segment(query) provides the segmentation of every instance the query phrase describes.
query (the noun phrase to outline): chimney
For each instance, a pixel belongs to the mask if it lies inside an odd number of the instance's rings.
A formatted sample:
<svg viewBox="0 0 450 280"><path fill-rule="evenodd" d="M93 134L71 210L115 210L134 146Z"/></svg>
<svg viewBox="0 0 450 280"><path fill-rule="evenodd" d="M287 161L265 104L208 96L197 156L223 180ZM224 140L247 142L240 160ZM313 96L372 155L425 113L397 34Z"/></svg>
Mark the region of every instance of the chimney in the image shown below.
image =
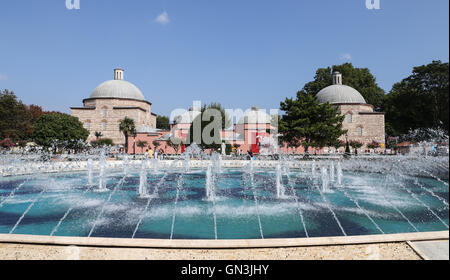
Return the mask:
<svg viewBox="0 0 450 280"><path fill-rule="evenodd" d="M124 70L120 68L116 68L115 70L114 68L114 80L123 80L123 76Z"/></svg>
<svg viewBox="0 0 450 280"><path fill-rule="evenodd" d="M342 85L342 75L341 73L336 71L336 72L333 73L333 85Z"/></svg>

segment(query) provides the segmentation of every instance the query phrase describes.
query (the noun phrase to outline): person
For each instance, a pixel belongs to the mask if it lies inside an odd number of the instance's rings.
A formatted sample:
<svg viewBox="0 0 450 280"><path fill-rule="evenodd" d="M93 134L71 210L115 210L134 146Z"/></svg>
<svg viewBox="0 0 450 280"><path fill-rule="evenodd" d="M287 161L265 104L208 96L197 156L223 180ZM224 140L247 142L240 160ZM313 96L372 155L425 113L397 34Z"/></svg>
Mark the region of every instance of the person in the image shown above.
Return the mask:
<svg viewBox="0 0 450 280"><path fill-rule="evenodd" d="M248 158L250 161L253 157L253 154L251 150L248 150L247 156L248 154Z"/></svg>
<svg viewBox="0 0 450 280"><path fill-rule="evenodd" d="M152 158L153 157L153 153L154 153L151 147L150 147L148 151L148 158Z"/></svg>

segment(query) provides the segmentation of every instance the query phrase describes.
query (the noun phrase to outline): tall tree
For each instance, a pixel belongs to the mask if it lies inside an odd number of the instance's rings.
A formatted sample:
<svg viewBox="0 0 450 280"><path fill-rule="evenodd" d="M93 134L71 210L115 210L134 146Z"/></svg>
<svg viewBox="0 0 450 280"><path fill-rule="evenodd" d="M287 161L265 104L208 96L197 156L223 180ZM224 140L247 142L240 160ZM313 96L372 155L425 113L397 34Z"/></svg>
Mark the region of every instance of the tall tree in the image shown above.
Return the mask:
<svg viewBox="0 0 450 280"><path fill-rule="evenodd" d="M33 132L32 117L29 111L27 106L22 103L22 101L18 100L16 96L13 91L4 90L2 93L0 90L0 139L7 138L11 138L12 141L24 140L28 140Z"/></svg>
<svg viewBox="0 0 450 280"><path fill-rule="evenodd" d="M317 69L314 81L306 83L302 91L304 93L315 95L324 88L332 84L332 73L336 71L341 72L343 79L343 84L354 88L359 91L366 101L367 103L373 105L377 111L381 108L385 94L384 90L379 87L376 82L376 78L373 76L368 68L356 68L351 63L347 63L340 65L335 65L331 67Z"/></svg>
<svg viewBox="0 0 450 280"><path fill-rule="evenodd" d="M124 134L125 138L125 150L127 154L128 152L128 137L134 133L136 129L135 124L133 119L126 117L120 122L119 126L119 130Z"/></svg>
<svg viewBox="0 0 450 280"><path fill-rule="evenodd" d="M383 108L386 113L387 131L387 135L399 135L408 133L410 130L434 128L443 128L448 134L449 128L449 63L443 63L440 61L433 61L431 64L415 67L411 75L400 82L393 85L392 89L386 97Z"/></svg>
<svg viewBox="0 0 450 280"><path fill-rule="evenodd" d="M231 124L231 120L226 113L224 108L218 103L212 103L207 106L203 106L200 113L194 119L189 131L189 135L187 137L188 142L185 144L189 145L195 143L203 149L216 149L220 148L222 143L221 132L223 129L229 127Z"/></svg>
<svg viewBox="0 0 450 280"><path fill-rule="evenodd" d="M47 113L45 112L44 112L41 106L35 105L33 104L28 106L28 110L31 116L31 123L34 124L38 118Z"/></svg>
<svg viewBox="0 0 450 280"><path fill-rule="evenodd" d="M311 94L306 94L298 91L296 99L288 98L283 102L280 103L280 109L285 112L281 117L279 123L279 132L283 135L280 139L292 147L304 146L306 153L309 147L317 147L321 148L331 144L337 142L339 138L347 132L341 128L344 117L339 114L338 108L328 103L319 104L315 96Z"/></svg>

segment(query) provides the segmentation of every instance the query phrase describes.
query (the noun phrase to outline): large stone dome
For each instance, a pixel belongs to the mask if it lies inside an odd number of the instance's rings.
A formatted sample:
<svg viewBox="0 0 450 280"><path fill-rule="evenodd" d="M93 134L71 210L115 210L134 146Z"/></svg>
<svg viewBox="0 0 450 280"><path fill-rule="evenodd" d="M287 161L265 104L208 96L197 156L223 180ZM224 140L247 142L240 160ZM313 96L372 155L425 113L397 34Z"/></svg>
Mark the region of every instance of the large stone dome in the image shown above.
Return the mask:
<svg viewBox="0 0 450 280"><path fill-rule="evenodd" d="M327 87L321 90L316 96L316 97L320 104L324 103L337 104L366 104L366 102L362 95L355 89L351 87L342 84L342 75L338 72L333 73L333 85Z"/></svg>
<svg viewBox="0 0 450 280"><path fill-rule="evenodd" d="M115 69L114 76L114 80L110 80L103 83L96 87L92 93L91 92L90 98L115 98L128 99L145 100L145 98L141 91L134 85L131 83L123 80L123 69Z"/></svg>

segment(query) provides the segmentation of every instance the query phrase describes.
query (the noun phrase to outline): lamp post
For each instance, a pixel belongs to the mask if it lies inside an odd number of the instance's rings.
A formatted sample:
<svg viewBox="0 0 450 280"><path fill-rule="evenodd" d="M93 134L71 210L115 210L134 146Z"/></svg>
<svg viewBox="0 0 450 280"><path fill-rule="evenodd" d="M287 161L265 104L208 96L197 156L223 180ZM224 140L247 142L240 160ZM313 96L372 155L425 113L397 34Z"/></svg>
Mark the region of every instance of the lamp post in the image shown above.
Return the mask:
<svg viewBox="0 0 450 280"><path fill-rule="evenodd" d="M349 146L348 139L348 134L347 132L345 136L346 140L346 146L344 154L344 157L349 157L351 153Z"/></svg>

